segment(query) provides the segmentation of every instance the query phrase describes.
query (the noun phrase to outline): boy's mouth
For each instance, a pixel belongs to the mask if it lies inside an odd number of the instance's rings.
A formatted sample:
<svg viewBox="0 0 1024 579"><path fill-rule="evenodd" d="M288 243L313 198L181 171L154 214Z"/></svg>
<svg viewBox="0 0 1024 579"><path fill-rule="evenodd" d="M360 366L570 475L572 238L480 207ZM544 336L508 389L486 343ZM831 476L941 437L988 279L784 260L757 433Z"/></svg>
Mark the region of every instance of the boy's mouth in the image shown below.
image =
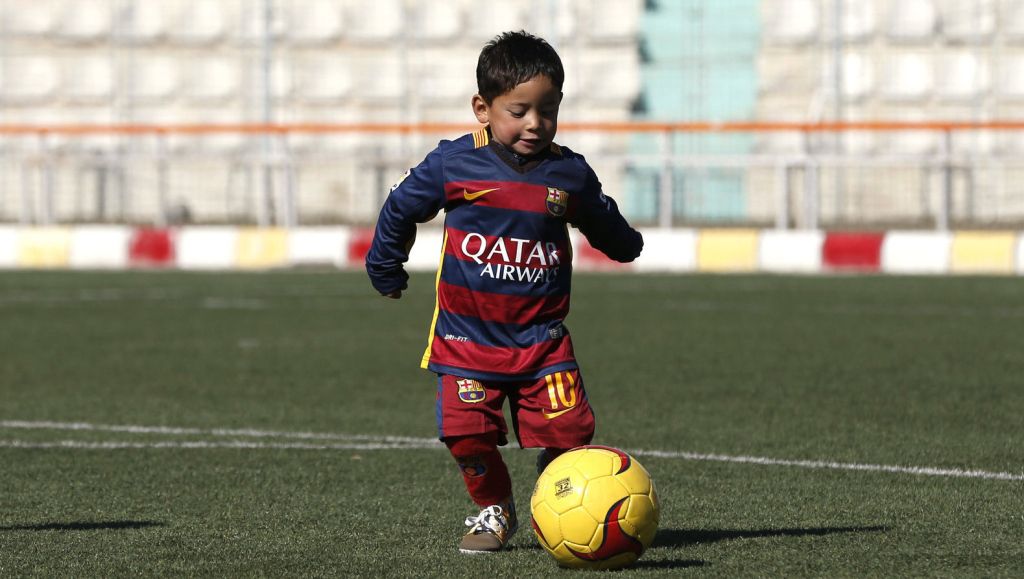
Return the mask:
<svg viewBox="0 0 1024 579"><path fill-rule="evenodd" d="M528 139L520 139L518 142L528 148L532 149L539 148L543 141L537 138L532 138Z"/></svg>

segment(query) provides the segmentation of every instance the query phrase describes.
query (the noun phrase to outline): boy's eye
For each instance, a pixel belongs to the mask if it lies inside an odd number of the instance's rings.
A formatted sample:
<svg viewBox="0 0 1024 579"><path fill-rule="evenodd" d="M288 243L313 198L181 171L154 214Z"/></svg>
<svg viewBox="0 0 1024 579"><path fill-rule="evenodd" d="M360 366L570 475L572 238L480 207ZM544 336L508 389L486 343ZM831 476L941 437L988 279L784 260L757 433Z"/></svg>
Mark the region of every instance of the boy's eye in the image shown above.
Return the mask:
<svg viewBox="0 0 1024 579"><path fill-rule="evenodd" d="M525 114L524 112L520 111L509 111L511 115L515 118L522 118Z"/></svg>

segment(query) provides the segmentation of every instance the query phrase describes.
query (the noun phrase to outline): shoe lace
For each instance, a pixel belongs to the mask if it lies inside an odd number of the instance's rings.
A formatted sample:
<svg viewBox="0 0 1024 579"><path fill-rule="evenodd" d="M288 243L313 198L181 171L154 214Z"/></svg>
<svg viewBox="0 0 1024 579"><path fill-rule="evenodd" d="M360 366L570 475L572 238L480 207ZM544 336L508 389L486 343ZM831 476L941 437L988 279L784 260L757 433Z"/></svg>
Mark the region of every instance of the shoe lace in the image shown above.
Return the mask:
<svg viewBox="0 0 1024 579"><path fill-rule="evenodd" d="M501 506L495 505L484 508L477 516L470 516L466 518L465 525L470 528L475 532L490 532L495 534L499 534L508 530L507 516Z"/></svg>

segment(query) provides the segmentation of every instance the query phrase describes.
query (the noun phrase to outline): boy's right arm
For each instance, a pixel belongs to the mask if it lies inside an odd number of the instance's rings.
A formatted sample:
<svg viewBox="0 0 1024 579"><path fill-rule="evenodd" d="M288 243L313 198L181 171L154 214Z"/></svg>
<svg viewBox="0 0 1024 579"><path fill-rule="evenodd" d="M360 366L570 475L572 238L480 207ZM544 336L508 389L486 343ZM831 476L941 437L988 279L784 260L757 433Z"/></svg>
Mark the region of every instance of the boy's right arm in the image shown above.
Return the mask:
<svg viewBox="0 0 1024 579"><path fill-rule="evenodd" d="M390 192L380 212L370 250L367 254L365 264L372 286L383 295L397 298L407 286L408 275L404 268L416 235L416 224L429 221L442 209L445 201L440 152L435 149L424 161L410 171Z"/></svg>

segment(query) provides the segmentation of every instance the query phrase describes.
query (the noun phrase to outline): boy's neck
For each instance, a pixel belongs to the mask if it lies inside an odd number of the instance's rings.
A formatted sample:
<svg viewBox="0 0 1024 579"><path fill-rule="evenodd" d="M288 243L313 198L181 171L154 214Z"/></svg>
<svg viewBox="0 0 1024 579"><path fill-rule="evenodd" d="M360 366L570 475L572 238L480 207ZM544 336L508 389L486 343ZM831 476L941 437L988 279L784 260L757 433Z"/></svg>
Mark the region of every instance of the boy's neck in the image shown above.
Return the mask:
<svg viewBox="0 0 1024 579"><path fill-rule="evenodd" d="M489 143L501 159L513 169L519 172L524 173L533 169L547 156L548 150L544 149L536 154L528 156L520 155L510 148L499 142L492 137Z"/></svg>

